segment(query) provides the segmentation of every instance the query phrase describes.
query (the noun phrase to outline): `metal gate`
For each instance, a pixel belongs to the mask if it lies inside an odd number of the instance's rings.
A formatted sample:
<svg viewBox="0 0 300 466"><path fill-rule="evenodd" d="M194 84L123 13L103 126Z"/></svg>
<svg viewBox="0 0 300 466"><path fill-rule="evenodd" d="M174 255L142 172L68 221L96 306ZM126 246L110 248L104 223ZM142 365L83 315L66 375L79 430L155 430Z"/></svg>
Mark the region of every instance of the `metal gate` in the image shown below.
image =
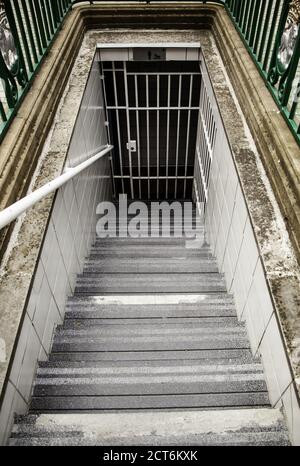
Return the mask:
<svg viewBox="0 0 300 466"><path fill-rule="evenodd" d="M195 152L201 84L199 62L161 62L118 62L101 62L101 72L104 83L104 90L110 141L115 147L112 159L112 170L116 196L120 193L127 194L133 199L188 199L192 198Z"/></svg>

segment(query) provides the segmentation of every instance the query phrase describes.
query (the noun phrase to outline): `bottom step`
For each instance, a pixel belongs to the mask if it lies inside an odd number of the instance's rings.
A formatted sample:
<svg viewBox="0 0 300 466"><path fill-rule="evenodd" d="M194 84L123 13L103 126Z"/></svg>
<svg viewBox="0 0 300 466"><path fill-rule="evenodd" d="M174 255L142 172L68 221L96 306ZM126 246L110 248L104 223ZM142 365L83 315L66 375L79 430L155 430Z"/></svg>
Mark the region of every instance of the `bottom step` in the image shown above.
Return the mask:
<svg viewBox="0 0 300 466"><path fill-rule="evenodd" d="M238 446L247 445L251 446L284 445L289 445L288 435L281 412L276 409L262 409L219 410L201 411L114 413L91 414L43 414L38 416L30 415L20 419L14 427L10 441L10 446L78 446L149 445L153 446L160 445L176 446L187 445L221 445Z"/></svg>

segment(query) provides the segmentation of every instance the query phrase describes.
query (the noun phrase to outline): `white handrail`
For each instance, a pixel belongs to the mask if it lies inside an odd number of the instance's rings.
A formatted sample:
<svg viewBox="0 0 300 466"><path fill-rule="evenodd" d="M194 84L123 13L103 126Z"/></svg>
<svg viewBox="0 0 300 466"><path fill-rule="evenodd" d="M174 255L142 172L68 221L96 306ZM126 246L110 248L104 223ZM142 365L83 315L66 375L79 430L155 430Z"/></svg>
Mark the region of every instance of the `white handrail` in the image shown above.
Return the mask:
<svg viewBox="0 0 300 466"><path fill-rule="evenodd" d="M38 202L51 193L54 192L71 179L80 173L108 153L113 149L113 145L107 145L106 149L103 150L91 157L87 160L75 167L67 169L67 171L55 179L46 184L40 188L34 191L12 205L0 212L0 230L7 226L24 212L35 205Z"/></svg>

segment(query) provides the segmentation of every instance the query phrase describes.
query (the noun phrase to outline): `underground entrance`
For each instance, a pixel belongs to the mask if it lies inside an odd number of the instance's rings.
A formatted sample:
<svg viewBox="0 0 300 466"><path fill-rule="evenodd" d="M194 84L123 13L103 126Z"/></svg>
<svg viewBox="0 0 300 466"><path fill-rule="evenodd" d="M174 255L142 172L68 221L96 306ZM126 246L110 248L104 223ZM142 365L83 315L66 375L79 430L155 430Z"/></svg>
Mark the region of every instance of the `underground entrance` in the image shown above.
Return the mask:
<svg viewBox="0 0 300 466"><path fill-rule="evenodd" d="M67 163L71 167L94 156L95 152L102 154L94 164L58 190L33 287L38 292L29 296L27 314L38 331L50 357L47 363L40 363L30 407L31 413L146 409L197 409L239 407L269 407L269 397L262 369L255 355L261 355L264 365L268 354L263 348L271 344L266 330L270 322L276 325L273 307L243 190L201 49L190 45L186 46L152 48L124 46L117 48L99 46L87 84L69 148ZM206 243L191 249L185 240L154 241L151 237L146 246L141 239L130 238L102 241L95 234L97 205L102 201L112 201L125 193L131 200L194 200L198 206L204 202ZM60 325L54 337L45 322ZM240 321L246 321L252 353L243 323L237 321L235 310ZM208 366L215 368L213 376L203 362L208 360ZM277 330L276 347L283 345ZM125 374L118 386L116 373ZM272 381L267 375L268 388L272 390ZM275 411L275 424L282 421ZM257 289L263 304L257 302ZM127 371L136 376L128 380ZM106 152L113 146L110 158ZM48 303L45 291L50 291ZM182 355L189 364L182 363ZM60 319L66 314L65 323Z"/></svg>

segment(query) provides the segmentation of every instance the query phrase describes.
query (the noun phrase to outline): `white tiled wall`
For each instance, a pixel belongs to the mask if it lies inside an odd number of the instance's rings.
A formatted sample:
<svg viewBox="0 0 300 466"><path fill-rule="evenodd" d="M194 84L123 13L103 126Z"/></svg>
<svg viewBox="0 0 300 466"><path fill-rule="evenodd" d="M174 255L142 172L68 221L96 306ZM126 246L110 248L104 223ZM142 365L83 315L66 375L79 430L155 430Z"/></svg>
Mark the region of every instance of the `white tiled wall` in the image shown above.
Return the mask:
<svg viewBox="0 0 300 466"><path fill-rule="evenodd" d="M66 299L73 293L77 274L82 271L83 262L96 235L96 205L103 200L110 200L112 196L109 158L105 156L61 188L57 193L50 221L45 238L35 276L9 379L6 395L0 415L0 443L4 443L12 425L14 413L24 414L27 410L38 360L47 360L55 327L63 321ZM68 155L67 164L74 166L84 160L107 144L100 74L96 62L92 68L83 99L83 104L78 117Z"/></svg>
<svg viewBox="0 0 300 466"><path fill-rule="evenodd" d="M292 440L295 444L300 445L300 409L292 383L292 376L289 366L269 291L262 264L241 186L210 83L205 68L204 62L200 65L204 68L203 76L214 112L214 118L217 123L217 138L213 154L206 212L206 223L207 239L210 244L217 259L220 270L225 274L228 291L234 295L238 315L239 319L245 321L253 354L261 356L272 405L283 405L285 410Z"/></svg>
<svg viewBox="0 0 300 466"><path fill-rule="evenodd" d="M69 151L67 162L68 166L75 166L101 150L107 143L107 132L105 124L105 113L103 105L103 98L99 67L99 63L95 60L93 63L89 78L86 87L78 117L75 125L74 132Z"/></svg>

